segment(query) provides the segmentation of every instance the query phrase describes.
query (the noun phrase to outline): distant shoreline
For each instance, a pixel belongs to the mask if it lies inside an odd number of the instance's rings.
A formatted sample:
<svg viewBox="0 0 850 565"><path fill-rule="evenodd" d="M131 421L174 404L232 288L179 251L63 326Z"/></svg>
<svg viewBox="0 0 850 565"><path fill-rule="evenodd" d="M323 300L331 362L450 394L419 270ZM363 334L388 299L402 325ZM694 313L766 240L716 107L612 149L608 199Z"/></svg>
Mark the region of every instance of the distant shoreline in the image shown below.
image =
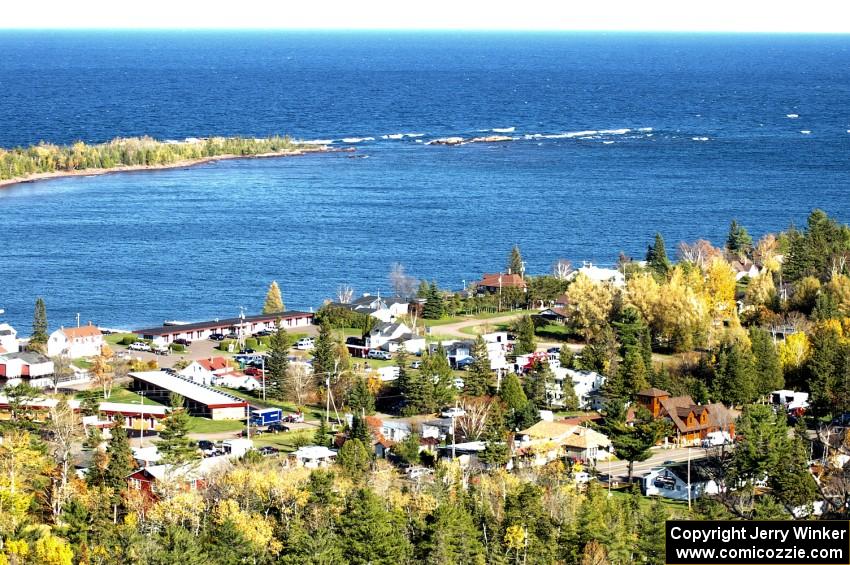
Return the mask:
<svg viewBox="0 0 850 565"><path fill-rule="evenodd" d="M0 180L0 190L19 184L33 183L65 177L94 176L119 173L163 170L179 168L187 168L223 160L291 157L300 156L310 153L324 153L332 151L326 146L318 146L251 155L227 154L185 160L159 165L124 165L108 168L92 168L56 171L32 174L28 176L11 179Z"/></svg>

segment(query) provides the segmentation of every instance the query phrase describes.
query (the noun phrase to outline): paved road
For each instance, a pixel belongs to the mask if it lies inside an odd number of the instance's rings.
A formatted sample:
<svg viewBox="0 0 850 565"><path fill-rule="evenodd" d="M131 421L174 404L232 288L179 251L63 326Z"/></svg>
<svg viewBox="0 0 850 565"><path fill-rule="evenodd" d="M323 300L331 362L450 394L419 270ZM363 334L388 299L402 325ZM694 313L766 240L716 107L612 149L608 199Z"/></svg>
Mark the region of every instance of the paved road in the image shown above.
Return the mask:
<svg viewBox="0 0 850 565"><path fill-rule="evenodd" d="M678 448L666 449L660 448L654 450L653 455L647 460L643 462L635 462L633 470L634 477L641 477L647 474L650 469L662 466L665 461L687 462L688 458L688 448ZM610 472L615 482L626 482L628 475L628 462L622 461L615 461L610 463L610 471L608 462L600 462L597 466L597 471L602 474L606 475ZM706 458L706 450L698 447L689 448L691 461Z"/></svg>

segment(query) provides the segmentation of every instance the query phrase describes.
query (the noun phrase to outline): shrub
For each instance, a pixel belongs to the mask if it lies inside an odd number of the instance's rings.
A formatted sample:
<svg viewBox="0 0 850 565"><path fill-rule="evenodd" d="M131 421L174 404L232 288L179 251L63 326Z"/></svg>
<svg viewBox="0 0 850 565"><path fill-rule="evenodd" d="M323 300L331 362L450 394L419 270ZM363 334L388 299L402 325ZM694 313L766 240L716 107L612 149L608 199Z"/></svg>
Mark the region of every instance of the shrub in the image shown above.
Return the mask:
<svg viewBox="0 0 850 565"><path fill-rule="evenodd" d="M235 346L235 340L222 340L219 344L218 348L219 350L227 352L232 344Z"/></svg>
<svg viewBox="0 0 850 565"><path fill-rule="evenodd" d="M245 339L245 347L251 349L257 349L258 347L258 341L255 337L250 337Z"/></svg>
<svg viewBox="0 0 850 565"><path fill-rule="evenodd" d="M169 346L172 351L175 352L184 352L187 348L182 344L171 343Z"/></svg>
<svg viewBox="0 0 850 565"><path fill-rule="evenodd" d="M258 338L257 338L259 343L266 348L270 346L271 336L262 336Z"/></svg>
<svg viewBox="0 0 850 565"><path fill-rule="evenodd" d="M130 336L124 336L119 342L119 344L126 346L136 342L139 338L138 337L133 335L128 335Z"/></svg>

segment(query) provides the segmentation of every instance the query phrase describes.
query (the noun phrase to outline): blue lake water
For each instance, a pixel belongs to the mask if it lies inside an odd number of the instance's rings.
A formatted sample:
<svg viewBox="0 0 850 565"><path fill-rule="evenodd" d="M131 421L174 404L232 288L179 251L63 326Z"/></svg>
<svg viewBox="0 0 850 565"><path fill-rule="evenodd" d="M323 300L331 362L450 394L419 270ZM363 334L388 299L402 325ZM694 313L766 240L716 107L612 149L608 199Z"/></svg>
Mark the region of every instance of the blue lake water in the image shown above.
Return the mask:
<svg viewBox="0 0 850 565"><path fill-rule="evenodd" d="M75 315L108 326L144 326L167 318L196 319L259 311L269 281L278 279L288 308L316 308L344 282L359 292L386 290L389 265L400 260L411 273L453 288L503 266L510 246L520 244L531 273L547 272L558 257L613 264L619 251L641 257L656 230L664 233L671 251L677 242L705 237L720 243L733 216L757 235L801 223L814 206L850 222L850 37L716 35L369 33L0 32L0 146L148 134L163 139L191 136L289 134L302 139L334 139L334 147L356 146L359 159L343 153L276 159L224 161L187 169L52 180L0 190L0 307L26 334L35 296L45 296L51 327L73 323ZM493 129L513 128L513 142L452 147L426 146L426 141L447 135L480 136ZM342 138L376 138L351 144ZM399 132L424 135L397 139Z"/></svg>

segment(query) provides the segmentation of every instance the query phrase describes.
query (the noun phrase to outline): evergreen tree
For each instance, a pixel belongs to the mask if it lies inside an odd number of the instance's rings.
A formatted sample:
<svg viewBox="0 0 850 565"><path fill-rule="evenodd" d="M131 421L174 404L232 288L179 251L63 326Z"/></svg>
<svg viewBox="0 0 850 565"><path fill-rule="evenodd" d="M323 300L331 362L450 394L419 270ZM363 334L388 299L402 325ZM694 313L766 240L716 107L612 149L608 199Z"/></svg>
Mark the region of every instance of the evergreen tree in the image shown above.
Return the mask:
<svg viewBox="0 0 850 565"><path fill-rule="evenodd" d="M188 436L189 416L184 407L184 400L182 396L172 393L170 397L171 409L163 421L163 426L159 434L159 440L157 444L157 449L161 456L162 462L166 464L181 465L186 463L197 457L197 452Z"/></svg>
<svg viewBox="0 0 850 565"><path fill-rule="evenodd" d="M425 303L423 307L423 318L428 319L439 319L443 317L445 313L445 307L443 297L441 292L437 286L436 281L432 281L429 288Z"/></svg>
<svg viewBox="0 0 850 565"><path fill-rule="evenodd" d="M396 385L398 388L400 393L404 396L405 391L408 390L410 385L409 381L408 362L408 354L406 349L403 345L396 353L396 365L398 372L398 377L396 380Z"/></svg>
<svg viewBox="0 0 850 565"><path fill-rule="evenodd" d="M733 219L730 224L729 231L726 242L726 247L729 252L741 258L745 257L748 252L752 249L752 238L748 233L746 228L737 223L737 221Z"/></svg>
<svg viewBox="0 0 850 565"><path fill-rule="evenodd" d="M445 348L440 342L433 354L425 354L422 358L421 373L423 377L423 387L425 392L424 407L427 412L433 412L443 406L451 404L455 397L456 389L453 385L453 374Z"/></svg>
<svg viewBox="0 0 850 565"><path fill-rule="evenodd" d="M755 364L754 368L756 395L761 397L775 390L783 388L784 380L782 369L777 351L770 334L764 330L754 327L749 330L750 341Z"/></svg>
<svg viewBox="0 0 850 565"><path fill-rule="evenodd" d="M624 394L629 398L633 398L638 391L648 388L649 385L648 372L644 364L643 358L637 348L632 348L626 351L623 361L619 366Z"/></svg>
<svg viewBox="0 0 850 565"><path fill-rule="evenodd" d="M642 513L639 527L638 546L643 562L653 565L664 565L666 561L666 541L665 524L668 516L660 497L654 497L653 501L647 510Z"/></svg>
<svg viewBox="0 0 850 565"><path fill-rule="evenodd" d="M515 373L510 373L504 378L499 395L506 406L509 412L522 410L529 401L524 391L518 378Z"/></svg>
<svg viewBox="0 0 850 565"><path fill-rule="evenodd" d="M567 369L571 369L575 368L575 356L572 351L567 345L568 344L563 344L560 349L559 356L560 366Z"/></svg>
<svg viewBox="0 0 850 565"><path fill-rule="evenodd" d="M43 298L39 297L36 300L35 305L32 330L32 334L29 341L29 345L35 350L40 350L46 346L48 339L48 324L45 304Z"/></svg>
<svg viewBox="0 0 850 565"><path fill-rule="evenodd" d="M315 445L324 446L328 445L328 435L330 432L328 424L326 419L323 416L320 420L319 426L314 434L313 441Z"/></svg>
<svg viewBox="0 0 850 565"><path fill-rule="evenodd" d="M480 334L476 339L472 348L471 353L474 360L469 369L468 374L464 380L464 394L471 396L482 396L487 394L493 373L491 369L486 342Z"/></svg>
<svg viewBox="0 0 850 565"><path fill-rule="evenodd" d="M111 488L117 496L127 488L126 478L134 471L134 461L128 439L123 416L117 415L114 421L114 425L111 429L111 437L106 450L107 462L102 477L104 486Z"/></svg>
<svg viewBox="0 0 850 565"><path fill-rule="evenodd" d="M403 440L395 444L393 448L393 453L399 457L403 463L414 464L420 462L420 437L417 433L412 433Z"/></svg>
<svg viewBox="0 0 850 565"><path fill-rule="evenodd" d="M352 418L352 423L350 433L350 438L360 440L364 446L368 446L372 444L371 437L368 427L364 418L358 414L354 414Z"/></svg>
<svg viewBox="0 0 850 565"><path fill-rule="evenodd" d="M755 379L752 353L746 348L737 343L722 345L718 354L715 366L715 376L713 386L715 397L726 404L739 405L751 402L755 399L756 395Z"/></svg>
<svg viewBox="0 0 850 565"><path fill-rule="evenodd" d="M571 379L565 379L565 380L562 386L562 400L564 410L573 411L580 409L579 401L572 383Z"/></svg>
<svg viewBox="0 0 850 565"><path fill-rule="evenodd" d="M371 490L361 489L353 493L349 498L344 510L340 516L340 530L344 532L345 540L342 549L344 562L354 565L393 565L406 562L411 555L412 549L406 536L404 524L398 515L385 509L384 504Z"/></svg>
<svg viewBox="0 0 850 565"><path fill-rule="evenodd" d="M514 245L509 255L507 265L508 273L516 274L524 276L524 262L518 245Z"/></svg>
<svg viewBox="0 0 850 565"><path fill-rule="evenodd" d="M336 365L336 344L330 326L326 324L322 324L319 329L319 333L315 343L315 347L313 351L313 369L314 373L320 380L324 380L327 375L335 373Z"/></svg>
<svg viewBox="0 0 850 565"><path fill-rule="evenodd" d="M207 554L199 538L187 529L177 525L169 525L157 538L153 546L153 551L146 555L145 562L151 565L172 565L178 563L182 565L207 565L210 561L211 556Z"/></svg>
<svg viewBox="0 0 850 565"><path fill-rule="evenodd" d="M532 402L537 408L547 408L551 405L547 392L547 385L551 385L554 380L554 376L548 364L540 361L536 361L531 368L524 380L524 391L528 401Z"/></svg>
<svg viewBox="0 0 850 565"><path fill-rule="evenodd" d="M624 404L611 403L611 413L606 414L606 431L618 458L628 462L628 482L632 482L634 463L645 461L652 455L651 448L657 444L668 432L668 422L662 419L654 420L644 408L638 408L635 421L630 425L626 423L626 408Z"/></svg>
<svg viewBox="0 0 850 565"><path fill-rule="evenodd" d="M424 537L421 544L422 556L426 565L456 564L461 565L484 565L486 558L486 554L481 538L481 534L473 521L472 517L462 504L446 502L437 507L433 514L429 517Z"/></svg>
<svg viewBox="0 0 850 565"><path fill-rule="evenodd" d="M272 281L268 290L262 312L264 314L281 313L285 311L285 306L283 302L280 289L276 281Z"/></svg>
<svg viewBox="0 0 850 565"><path fill-rule="evenodd" d="M659 278L666 278L671 268L671 264L667 254L664 239L660 233L656 233L653 245L648 246L646 257L647 267Z"/></svg>
<svg viewBox="0 0 850 565"><path fill-rule="evenodd" d="M428 299L430 291L430 286L427 281L423 279L424 280L420 280L416 295L417 298L421 298Z"/></svg>
<svg viewBox="0 0 850 565"><path fill-rule="evenodd" d="M270 337L269 346L269 351L265 361L266 377L266 392L268 397L277 400L285 400L289 386L288 376L289 366L289 350L291 346L291 342L287 333L284 329L280 329Z"/></svg>
<svg viewBox="0 0 850 565"><path fill-rule="evenodd" d="M349 406L353 413L357 415L372 415L375 411L375 397L369 389L365 379L361 376L357 376L355 380L354 384L349 392L348 401Z"/></svg>
<svg viewBox="0 0 850 565"><path fill-rule="evenodd" d="M526 315L521 317L515 324L516 338L516 342L514 348L515 355L522 355L536 352L537 347L534 322L530 316Z"/></svg>
<svg viewBox="0 0 850 565"><path fill-rule="evenodd" d="M370 451L367 446L371 445L371 441L363 442L360 438L354 437L349 439L344 443L337 456L337 462L343 470L344 473L352 479L358 481L364 479L371 466L371 460Z"/></svg>
<svg viewBox="0 0 850 565"><path fill-rule="evenodd" d="M507 530L512 526L519 526L524 533L524 538L521 551L525 559L530 558L533 563L555 563L554 555L555 545L555 530L551 516L543 507L542 496L543 492L540 487L531 483L524 483L513 492L508 494L505 500L505 516L503 522Z"/></svg>

